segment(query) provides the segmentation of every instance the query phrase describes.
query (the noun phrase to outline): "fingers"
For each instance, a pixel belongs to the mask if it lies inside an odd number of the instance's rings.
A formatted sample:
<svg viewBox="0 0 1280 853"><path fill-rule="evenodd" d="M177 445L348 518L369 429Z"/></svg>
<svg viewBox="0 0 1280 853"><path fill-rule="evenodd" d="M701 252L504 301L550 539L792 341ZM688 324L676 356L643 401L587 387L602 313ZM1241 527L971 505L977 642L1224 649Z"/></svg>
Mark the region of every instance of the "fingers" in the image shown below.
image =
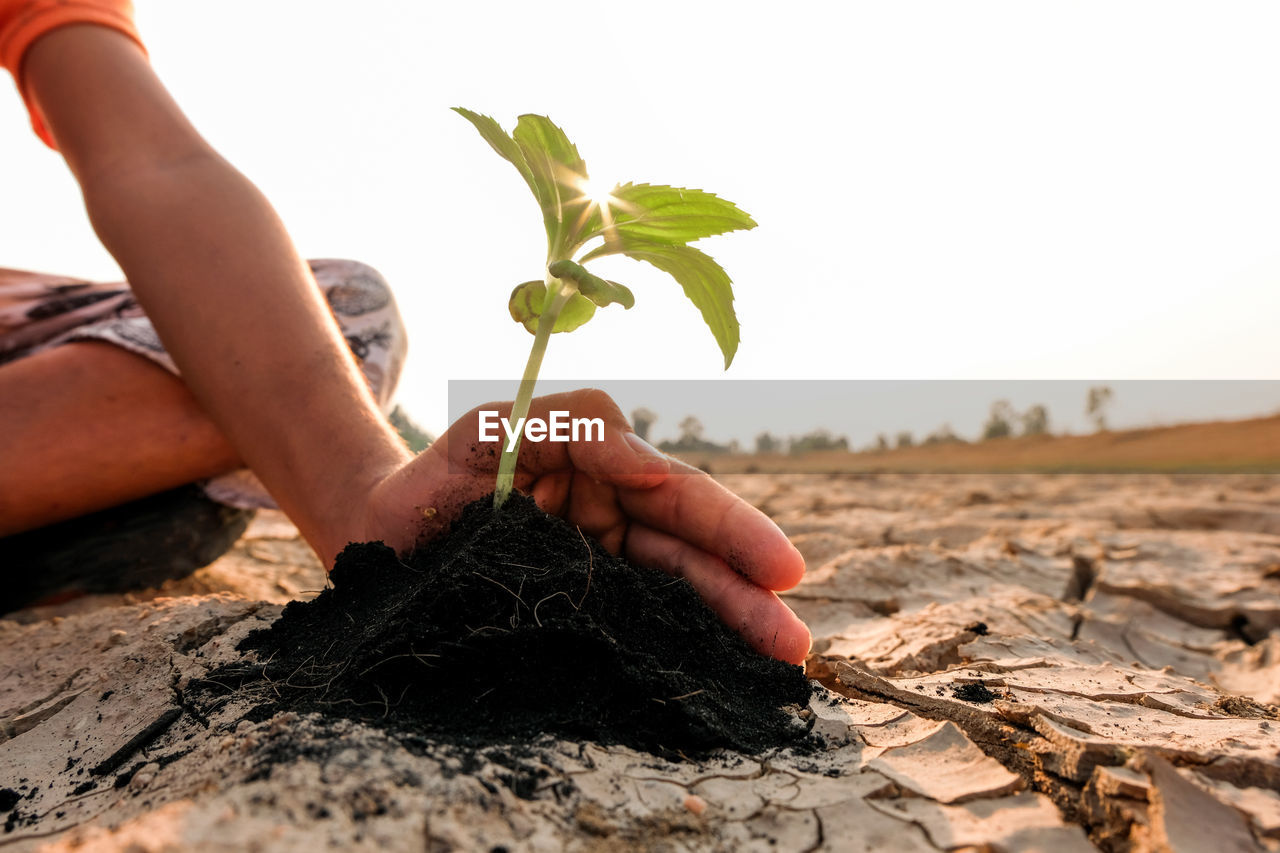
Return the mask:
<svg viewBox="0 0 1280 853"><path fill-rule="evenodd" d="M698 470L671 459L638 439L612 399L600 390L589 389L539 397L532 402L529 416L549 423L553 412L566 412L580 423L578 439L566 442L522 441L516 485L533 492L542 508L570 518L613 550L620 547L623 525L630 519L685 541L724 560L734 570L766 590L785 590L797 585L804 573L804 559L770 519ZM440 441L452 469L486 474L496 472L506 442L478 442L481 411L490 411L505 419L510 415L511 403L496 403L477 408L461 418Z"/></svg>
<svg viewBox="0 0 1280 853"><path fill-rule="evenodd" d="M539 397L532 402L529 417L548 421L552 412L566 412L589 423L598 418L602 428L593 428L593 439L602 431L602 440L587 440L582 431L577 442L522 442L516 486L533 489L542 507L574 519L579 510L590 513L587 503L568 497L569 492L588 491L585 480L616 485L622 513L648 526L688 541L726 561L732 568L768 590L791 589L803 577L804 560L771 520L698 470L666 457L637 438L613 400L601 390L589 389ZM511 403L496 403L476 408L461 418L441 439L452 470L495 473L505 442L478 442L480 411L496 411L501 418L509 418Z"/></svg>
<svg viewBox="0 0 1280 853"><path fill-rule="evenodd" d="M609 551L616 554L621 551L627 524L617 502L617 490L612 485L594 480L587 476L577 475L573 480L569 511L567 517L570 521L595 538Z"/></svg>
<svg viewBox="0 0 1280 853"><path fill-rule="evenodd" d="M540 441L522 440L519 451L519 472L531 481L554 472L576 469L597 480L631 488L647 488L664 481L670 469L671 460L636 437L626 418L607 394L593 388L534 398L526 422L537 419L546 424L552 423L553 413L562 425L559 435L567 433L569 441L551 440L550 436ZM444 449L451 463L471 472L496 471L508 441L507 432L492 415L485 416L486 434L497 441L480 441L483 413L494 413L505 422L510 416L512 403L505 402L482 405L462 416L446 434L450 444Z"/></svg>
<svg viewBox="0 0 1280 853"><path fill-rule="evenodd" d="M728 626L736 631L758 652L795 665L803 662L812 644L808 628L774 593L751 582L734 571L722 560L680 539L642 525L632 524L626 539L627 556L635 563L654 567L673 575L683 577Z"/></svg>
<svg viewBox="0 0 1280 853"><path fill-rule="evenodd" d="M584 475L559 472L541 478L534 484L532 492L535 501L544 512L563 517L596 540L607 550L615 554L620 553L626 528L626 520L617 504L616 488L608 484L596 481Z"/></svg>
<svg viewBox="0 0 1280 853"><path fill-rule="evenodd" d="M734 570L765 589L782 590L793 588L803 577L805 566L803 558L782 532L768 517L703 473L679 462L672 462L672 476L649 490L623 490L618 494L622 510L635 521L683 540L721 558Z"/></svg>
<svg viewBox="0 0 1280 853"><path fill-rule="evenodd" d="M626 417L607 394L596 388L575 391L536 398L531 405L529 417L549 420L554 412L566 412L582 429L573 428L579 438L568 442L524 442L519 467L536 475L570 466L595 480L629 488L648 488L664 481L671 467L671 459L636 437Z"/></svg>
<svg viewBox="0 0 1280 853"><path fill-rule="evenodd" d="M557 516L565 516L569 506L569 496L573 476L571 471L562 471L545 475L533 483L531 494L540 509L550 515Z"/></svg>

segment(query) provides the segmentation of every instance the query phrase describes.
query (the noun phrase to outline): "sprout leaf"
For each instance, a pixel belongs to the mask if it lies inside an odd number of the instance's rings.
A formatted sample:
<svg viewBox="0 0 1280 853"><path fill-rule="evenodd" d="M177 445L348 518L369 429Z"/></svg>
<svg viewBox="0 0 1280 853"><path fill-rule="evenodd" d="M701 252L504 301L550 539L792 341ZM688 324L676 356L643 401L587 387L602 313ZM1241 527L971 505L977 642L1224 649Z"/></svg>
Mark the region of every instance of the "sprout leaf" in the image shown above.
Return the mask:
<svg viewBox="0 0 1280 853"><path fill-rule="evenodd" d="M615 234L621 237L677 245L736 230L753 228L757 225L752 218L731 202L705 191L660 185L628 183L617 187L610 193L613 201L610 205L612 225L603 225L593 232L584 235L584 241L600 235L608 240Z"/></svg>
<svg viewBox="0 0 1280 853"><path fill-rule="evenodd" d="M739 325L733 306L733 296L731 280L723 268L712 258L694 247L681 245L669 245L639 241L620 241L615 244L607 244L585 255L583 261L606 254L620 253L636 260L644 261L669 274L681 285L686 295L698 309L714 336L724 357L726 370L731 363L740 340Z"/></svg>
<svg viewBox="0 0 1280 853"><path fill-rule="evenodd" d="M586 166L573 144L561 129L544 116L528 114L520 116L512 136L532 174L534 191L541 206L552 257L568 254L577 243L576 235L585 223L589 200L582 193L581 186L588 176Z"/></svg>
<svg viewBox="0 0 1280 853"><path fill-rule="evenodd" d="M549 273L557 278L569 280L576 284L579 292L598 306L603 307L615 303L623 305L624 309L629 309L634 306L634 297L630 289L619 283L603 279L589 272L579 264L567 259L553 262L548 268Z"/></svg>
<svg viewBox="0 0 1280 853"><path fill-rule="evenodd" d="M509 311L513 319L520 323L532 334L536 334L537 326L546 301L547 290L544 282L532 280L517 286L512 292L509 302ZM561 310L552 329L553 333L572 331L589 321L595 313L597 304L579 294L574 294Z"/></svg>

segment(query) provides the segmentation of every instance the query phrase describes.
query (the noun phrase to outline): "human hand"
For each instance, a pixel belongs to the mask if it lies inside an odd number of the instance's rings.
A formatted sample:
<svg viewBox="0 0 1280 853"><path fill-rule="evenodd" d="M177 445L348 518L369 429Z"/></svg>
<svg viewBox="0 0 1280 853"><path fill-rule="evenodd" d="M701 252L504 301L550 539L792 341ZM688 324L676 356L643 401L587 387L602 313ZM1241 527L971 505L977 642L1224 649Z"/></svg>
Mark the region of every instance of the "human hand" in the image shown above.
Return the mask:
<svg viewBox="0 0 1280 853"><path fill-rule="evenodd" d="M774 593L797 585L804 573L804 560L773 521L701 471L665 456L638 438L615 403L600 390L584 390L534 399L529 416L547 419L551 411L569 411L574 418L601 418L605 424L604 441L522 443L515 483L545 511L559 515L597 539L608 551L686 579L721 619L761 653L792 663L801 663L811 646L808 628ZM405 552L443 532L468 503L492 492L503 444L478 443L480 410L497 411L506 419L511 403L482 405L463 416L427 450L377 485L366 508L364 535Z"/></svg>

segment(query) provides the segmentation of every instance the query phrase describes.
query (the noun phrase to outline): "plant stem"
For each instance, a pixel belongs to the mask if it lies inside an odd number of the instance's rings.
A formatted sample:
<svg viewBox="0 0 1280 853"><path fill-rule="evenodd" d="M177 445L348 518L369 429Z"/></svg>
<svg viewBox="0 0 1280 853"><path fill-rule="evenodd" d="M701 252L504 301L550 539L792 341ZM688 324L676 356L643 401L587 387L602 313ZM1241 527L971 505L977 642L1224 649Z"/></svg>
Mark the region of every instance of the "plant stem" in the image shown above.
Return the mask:
<svg viewBox="0 0 1280 853"><path fill-rule="evenodd" d="M575 290L565 286L560 279L548 276L547 283L550 305L540 316L531 350L513 406L509 421L510 429L514 437L514 444L509 452L504 448L501 457L495 486L494 509L501 509L514 487L514 479L522 437L515 429L529 413L534 389L545 351L559 314Z"/></svg>

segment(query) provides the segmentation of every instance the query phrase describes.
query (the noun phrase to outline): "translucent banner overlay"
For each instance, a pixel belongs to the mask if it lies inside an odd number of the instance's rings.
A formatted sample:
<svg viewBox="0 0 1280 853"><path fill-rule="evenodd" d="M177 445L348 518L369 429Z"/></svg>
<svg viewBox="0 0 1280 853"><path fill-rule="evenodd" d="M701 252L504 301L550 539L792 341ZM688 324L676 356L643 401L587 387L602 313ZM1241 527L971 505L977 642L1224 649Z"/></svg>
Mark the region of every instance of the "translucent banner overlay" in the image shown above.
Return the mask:
<svg viewBox="0 0 1280 853"><path fill-rule="evenodd" d="M919 472L1095 472L1280 473L1280 380L630 380L577 382L539 381L538 397L592 386L608 392L629 422L653 445L714 473ZM449 382L450 423L480 405L513 399L517 380L458 380ZM492 418L489 431L502 439L491 445L497 454L506 444L506 434ZM546 442L555 431L549 424L542 433ZM585 422L577 439L588 440ZM558 434L569 434L566 421Z"/></svg>

